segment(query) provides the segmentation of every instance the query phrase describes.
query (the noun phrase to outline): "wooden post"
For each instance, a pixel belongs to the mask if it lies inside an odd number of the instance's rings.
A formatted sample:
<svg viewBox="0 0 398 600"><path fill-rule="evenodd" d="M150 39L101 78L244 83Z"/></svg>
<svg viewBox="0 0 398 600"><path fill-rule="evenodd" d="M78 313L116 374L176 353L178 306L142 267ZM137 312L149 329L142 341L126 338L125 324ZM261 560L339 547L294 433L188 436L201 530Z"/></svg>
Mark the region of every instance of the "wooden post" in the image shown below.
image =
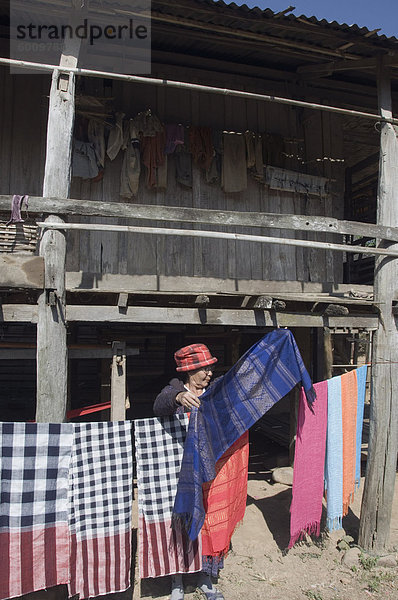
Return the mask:
<svg viewBox="0 0 398 600"><path fill-rule="evenodd" d="M66 246L65 236L61 231L47 230L43 235L40 245L40 255L44 257L45 267L45 288L38 301L37 348L37 395L36 422L63 422L65 418L67 402L67 354L65 304L65 268ZM52 216L49 220L61 220L57 217Z"/></svg>
<svg viewBox="0 0 398 600"><path fill-rule="evenodd" d="M379 310L379 325L374 337L372 357L370 422L369 449L365 484L362 502L359 535L359 545L369 551L379 553L387 547L389 535L396 471L398 440L398 383L397 379L398 347L398 335L396 318L392 313L392 301L395 297L396 283L398 279L398 260L390 258L376 258L374 289L375 303ZM389 226L396 226L398 222L398 144L396 131L390 123L382 123L379 169L378 204L378 223ZM392 115L391 85L388 73L380 59L378 73L379 106L382 115Z"/></svg>
<svg viewBox="0 0 398 600"><path fill-rule="evenodd" d="M67 354L65 300L65 271L66 243L65 234L61 231L45 230L40 245L40 255L44 257L45 269L45 288L38 301L37 348L37 389L36 422L63 422L66 416L67 396ZM74 119L75 76L71 74L61 74L58 69L54 69L50 94L43 196L52 196L56 198L68 198L70 190L71 153ZM73 40L66 43L59 66L76 66L80 41ZM49 216L47 222L63 222L58 217Z"/></svg>
<svg viewBox="0 0 398 600"><path fill-rule="evenodd" d="M113 356L111 370L111 421L116 421L125 420L126 408L126 342L114 341L112 345Z"/></svg>
<svg viewBox="0 0 398 600"><path fill-rule="evenodd" d="M324 326L323 331L324 357L324 372L323 379L330 379L333 375L333 353L332 334L330 328Z"/></svg>

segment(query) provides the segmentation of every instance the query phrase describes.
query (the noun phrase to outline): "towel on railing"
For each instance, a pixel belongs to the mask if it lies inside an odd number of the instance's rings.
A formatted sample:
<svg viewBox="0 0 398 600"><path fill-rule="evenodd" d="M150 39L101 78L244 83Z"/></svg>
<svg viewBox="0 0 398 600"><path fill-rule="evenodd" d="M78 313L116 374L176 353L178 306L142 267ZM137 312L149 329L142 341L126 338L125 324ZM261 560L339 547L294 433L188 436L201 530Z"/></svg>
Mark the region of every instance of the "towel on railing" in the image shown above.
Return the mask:
<svg viewBox="0 0 398 600"><path fill-rule="evenodd" d="M192 410L179 479L173 514L173 519L182 522L192 540L197 538L203 524L205 514L202 495L202 484L215 478L215 463L231 445L280 399L286 395L296 384L301 383L305 390L308 402L312 403L315 398L315 392L292 333L288 330L277 329L265 336L249 350L243 356L222 378L214 383L210 389L201 396L201 408Z"/></svg>

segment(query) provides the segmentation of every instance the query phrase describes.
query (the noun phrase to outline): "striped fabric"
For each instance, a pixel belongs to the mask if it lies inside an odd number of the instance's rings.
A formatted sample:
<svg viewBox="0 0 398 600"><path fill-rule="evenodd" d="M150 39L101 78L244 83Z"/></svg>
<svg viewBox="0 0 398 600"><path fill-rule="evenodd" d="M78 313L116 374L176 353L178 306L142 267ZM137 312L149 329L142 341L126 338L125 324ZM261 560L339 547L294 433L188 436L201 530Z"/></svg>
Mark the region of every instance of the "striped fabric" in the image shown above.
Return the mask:
<svg viewBox="0 0 398 600"><path fill-rule="evenodd" d="M135 420L135 430L139 521L139 569L141 578L156 577L176 573L194 572L201 570L201 539L191 542L178 524L172 528L171 523L172 512L188 423L188 415L174 415L166 417Z"/></svg>
<svg viewBox="0 0 398 600"><path fill-rule="evenodd" d="M0 451L1 473L0 514L0 599L10 598L68 582L69 575L68 508L67 494L68 488L68 475L73 434L73 424L0 423Z"/></svg>
<svg viewBox="0 0 398 600"><path fill-rule="evenodd" d="M299 383L303 385L309 403L313 402L315 393L292 333L287 330L278 329L265 336L256 344L219 380L215 382L201 397L201 408L192 410L179 479L173 514L174 520L183 522L191 540L197 539L205 518L202 495L202 484L215 478L215 463L232 444L280 399Z"/></svg>
<svg viewBox="0 0 398 600"><path fill-rule="evenodd" d="M70 471L69 502L70 552L70 569L69 596L79 594L81 599L123 591L130 587L131 542L133 485L132 459L131 422L74 423L75 432Z"/></svg>

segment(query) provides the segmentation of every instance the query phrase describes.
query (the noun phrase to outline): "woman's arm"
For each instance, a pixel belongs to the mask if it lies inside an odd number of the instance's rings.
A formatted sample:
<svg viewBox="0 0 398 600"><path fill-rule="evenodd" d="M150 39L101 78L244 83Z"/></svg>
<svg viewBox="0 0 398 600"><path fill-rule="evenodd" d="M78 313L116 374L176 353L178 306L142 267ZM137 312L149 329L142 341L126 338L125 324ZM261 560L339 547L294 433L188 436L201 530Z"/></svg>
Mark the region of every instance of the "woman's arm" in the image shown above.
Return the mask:
<svg viewBox="0 0 398 600"><path fill-rule="evenodd" d="M184 412L178 410L181 405L176 401L176 397L179 393L184 391L184 387L183 382L177 379L172 379L168 385L163 388L154 401L153 409L155 416L162 416L175 414L177 412Z"/></svg>

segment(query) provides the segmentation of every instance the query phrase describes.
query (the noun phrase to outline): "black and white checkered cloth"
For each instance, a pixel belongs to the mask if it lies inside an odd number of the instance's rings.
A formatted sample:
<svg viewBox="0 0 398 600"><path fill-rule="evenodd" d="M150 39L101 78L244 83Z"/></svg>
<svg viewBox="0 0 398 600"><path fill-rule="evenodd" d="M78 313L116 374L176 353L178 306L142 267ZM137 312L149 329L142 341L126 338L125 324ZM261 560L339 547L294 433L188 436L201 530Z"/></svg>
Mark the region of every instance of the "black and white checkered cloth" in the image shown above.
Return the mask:
<svg viewBox="0 0 398 600"><path fill-rule="evenodd" d="M126 532L131 528L131 513L133 493L133 479L132 456L131 422L126 421L118 422L98 422L74 424L75 432L72 454L70 473L69 501L70 517L69 524L71 533L76 535L77 540L100 538Z"/></svg>
<svg viewBox="0 0 398 600"><path fill-rule="evenodd" d="M0 455L1 477L0 512L0 530L24 530L39 526L48 527L57 523L67 522L68 502L67 504L68 475L73 437L73 425L69 424L6 422L0 424Z"/></svg>
<svg viewBox="0 0 398 600"><path fill-rule="evenodd" d="M144 515L147 523L163 521L171 517L177 488L178 476L180 470L189 418L186 414L135 420L134 424L137 467L138 505L139 513Z"/></svg>

